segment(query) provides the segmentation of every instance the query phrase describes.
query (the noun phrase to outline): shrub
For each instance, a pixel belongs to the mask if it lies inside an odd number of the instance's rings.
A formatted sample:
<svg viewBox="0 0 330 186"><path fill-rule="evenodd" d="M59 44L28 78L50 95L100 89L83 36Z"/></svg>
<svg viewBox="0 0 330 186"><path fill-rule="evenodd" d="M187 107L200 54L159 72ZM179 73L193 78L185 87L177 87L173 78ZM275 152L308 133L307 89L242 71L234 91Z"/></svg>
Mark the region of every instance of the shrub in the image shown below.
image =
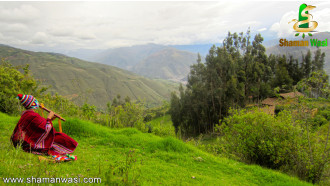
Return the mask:
<svg viewBox="0 0 330 186"><path fill-rule="evenodd" d="M226 147L229 153L243 161L249 163L254 163L271 168L279 168L284 165L290 164L290 153L294 150L291 143L295 141L300 130L291 125L292 121L288 113L281 111L277 119L263 112L258 112L232 111L232 115L224 119L223 125L219 128L222 134L226 134L223 137L226 142Z"/></svg>
<svg viewBox="0 0 330 186"><path fill-rule="evenodd" d="M140 104L127 102L124 105L120 105L116 107L111 107L110 111L109 120L110 118L109 125L111 127L121 128L126 127L134 127L144 132L147 132L148 130L145 125L144 120L144 109L142 104Z"/></svg>
<svg viewBox="0 0 330 186"><path fill-rule="evenodd" d="M285 110L279 113L277 117L274 117L265 113L256 111L248 112L245 110L231 110L229 116L223 120L222 124L218 129L222 135L221 139L223 152L228 156L242 161L248 163L255 163L267 167L281 170L286 172L295 174L302 179L315 183L319 182L324 172L324 168L328 162L329 147L327 145L327 140L325 136L319 136L315 133L312 133L310 123L305 120L293 120L291 113Z"/></svg>

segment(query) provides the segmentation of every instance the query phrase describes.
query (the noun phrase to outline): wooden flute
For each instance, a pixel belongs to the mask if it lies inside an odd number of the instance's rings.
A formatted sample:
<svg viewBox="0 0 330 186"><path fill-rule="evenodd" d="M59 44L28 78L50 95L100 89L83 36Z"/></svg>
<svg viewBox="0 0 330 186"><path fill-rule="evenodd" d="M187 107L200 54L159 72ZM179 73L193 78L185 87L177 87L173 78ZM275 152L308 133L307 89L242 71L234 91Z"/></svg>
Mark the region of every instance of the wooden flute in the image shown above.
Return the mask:
<svg viewBox="0 0 330 186"><path fill-rule="evenodd" d="M50 112L52 111L48 109L41 104L39 105L40 107L41 108L49 113ZM59 115L55 113L54 116L58 118L63 121L64 121L66 120Z"/></svg>

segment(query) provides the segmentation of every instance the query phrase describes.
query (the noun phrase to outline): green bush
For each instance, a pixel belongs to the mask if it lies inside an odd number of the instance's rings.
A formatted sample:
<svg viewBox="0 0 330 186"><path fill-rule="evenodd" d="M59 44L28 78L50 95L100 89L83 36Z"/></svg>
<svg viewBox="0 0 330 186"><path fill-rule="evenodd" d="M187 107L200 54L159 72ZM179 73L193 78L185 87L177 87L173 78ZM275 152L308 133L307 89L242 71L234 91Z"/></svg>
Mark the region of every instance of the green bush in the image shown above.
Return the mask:
<svg viewBox="0 0 330 186"><path fill-rule="evenodd" d="M222 144L220 145L223 153L229 157L248 163L255 163L267 167L284 171L291 174L295 174L302 179L315 183L319 182L323 175L324 169L329 161L327 154L329 153L329 146L327 146L327 140L325 136L320 136L316 133L312 133L310 124L307 120L293 120L290 112L285 110L279 113L277 117L272 116L256 110L248 112L245 110L231 110L229 116L223 120L222 124L218 129L222 135L221 140Z"/></svg>
<svg viewBox="0 0 330 186"><path fill-rule="evenodd" d="M108 116L109 117L108 126L116 128L130 127L134 127L144 132L148 131L147 127L145 126L144 119L145 118L143 105L141 104L126 102L124 105L120 105L115 107L113 106L109 109L110 113Z"/></svg>
<svg viewBox="0 0 330 186"><path fill-rule="evenodd" d="M313 119L313 122L312 122L315 129L317 129L317 127L319 127L328 123L328 121L324 116L320 115L316 115Z"/></svg>
<svg viewBox="0 0 330 186"><path fill-rule="evenodd" d="M300 130L291 125L292 121L289 114L286 112L280 112L277 118L272 117L272 116L262 112L258 112L232 111L232 115L224 119L223 125L219 128L226 143L226 148L228 152L241 160L250 163L254 163L271 168L279 168L290 163L290 154L294 149L291 144L291 143L295 141Z"/></svg>

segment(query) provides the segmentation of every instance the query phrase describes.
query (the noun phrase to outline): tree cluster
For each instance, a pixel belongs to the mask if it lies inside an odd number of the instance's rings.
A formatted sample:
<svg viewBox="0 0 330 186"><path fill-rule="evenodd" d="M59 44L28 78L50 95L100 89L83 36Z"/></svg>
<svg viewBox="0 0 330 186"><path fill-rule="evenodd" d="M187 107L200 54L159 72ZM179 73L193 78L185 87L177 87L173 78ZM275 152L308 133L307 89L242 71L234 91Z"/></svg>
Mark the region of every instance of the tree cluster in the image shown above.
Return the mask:
<svg viewBox="0 0 330 186"><path fill-rule="evenodd" d="M211 47L204 63L202 63L200 55L198 55L197 64L192 65L186 87L181 86L179 89L179 95L172 93L171 98L171 104L170 113L177 133L179 131L185 136L192 136L213 131L215 124L218 124L220 119L227 115L230 108L244 107L247 103L258 102L266 97L273 96L275 88L281 92L287 92L292 91L297 83L304 78L308 78L312 72L323 70L325 54L318 50L316 52L313 59L310 51L302 55L302 60L300 61L292 56L288 57L284 55L265 55L266 48L262 45L263 37L258 33L252 41L249 29L246 34L242 32L238 34L229 32L221 47Z"/></svg>

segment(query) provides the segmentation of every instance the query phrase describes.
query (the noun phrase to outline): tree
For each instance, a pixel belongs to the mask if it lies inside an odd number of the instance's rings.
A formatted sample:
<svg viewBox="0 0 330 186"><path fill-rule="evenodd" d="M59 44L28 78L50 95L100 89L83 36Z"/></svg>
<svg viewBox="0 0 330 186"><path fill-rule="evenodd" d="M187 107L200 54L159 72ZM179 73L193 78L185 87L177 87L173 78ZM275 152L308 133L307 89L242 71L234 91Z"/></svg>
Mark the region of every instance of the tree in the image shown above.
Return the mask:
<svg viewBox="0 0 330 186"><path fill-rule="evenodd" d="M276 66L275 73L275 77L273 81L273 87L280 87L282 91L289 91L292 89L292 85L293 81L289 74L288 69L287 71L286 57L284 54L282 57L278 57L278 62Z"/></svg>
<svg viewBox="0 0 330 186"><path fill-rule="evenodd" d="M304 57L303 55L303 64L302 69L303 67L303 73L305 78L308 78L310 74L312 71L312 63L311 56L311 52L309 49L307 53Z"/></svg>
<svg viewBox="0 0 330 186"><path fill-rule="evenodd" d="M22 69L24 73L19 72L20 67L16 67L12 65L6 60L2 59L0 65L0 111L3 112L12 114L18 111L17 102L16 98L18 93L25 94L33 94L34 96L38 96L48 89L47 87L39 88L39 84L31 75L29 69L29 65L27 65Z"/></svg>
<svg viewBox="0 0 330 186"><path fill-rule="evenodd" d="M323 53L321 53L321 49L317 49L315 52L314 57L314 59L312 63L312 69L313 73L315 71L323 70L325 59L325 55L324 51Z"/></svg>
<svg viewBox="0 0 330 186"><path fill-rule="evenodd" d="M317 72L312 72L312 73L309 78L305 78L300 81L297 85L298 89L301 91L305 92L309 97L316 98L321 97L328 98L330 94L330 89L328 80L329 78L327 74L323 71L315 71Z"/></svg>
<svg viewBox="0 0 330 186"><path fill-rule="evenodd" d="M192 135L196 135L213 131L214 126L218 123L220 119L226 116L230 107L244 106L246 97L252 94L259 98L267 95L271 89L266 84L271 78L271 73L266 76L265 71L270 72L271 68L267 67L268 60L265 54L265 49L261 44L263 40L260 34L255 37L252 46L250 42L250 33L248 29L247 34L239 33L233 34L229 32L221 47L212 46L209 51L204 64L201 61L200 56L198 56L197 64L192 65L185 90L180 86L180 96L171 95L171 107L170 111L173 123L177 131L180 130L182 134L187 136Z"/></svg>
<svg viewBox="0 0 330 186"><path fill-rule="evenodd" d="M249 29L246 34L242 33L228 33L227 37L224 39L222 47L211 46L208 54L205 59L205 63L202 63L200 55L198 55L197 63L191 66L186 89L180 86L179 95L172 94L171 99L171 107L170 111L172 118L173 124L176 128L176 132L180 131L184 136L193 136L202 133L212 132L216 124L227 115L230 108L240 107L244 107L249 97L251 97L258 102L263 99L270 96L274 96L274 87L281 92L287 92L293 90L293 86L304 77L309 77L312 70L312 68L316 69L321 68L324 60L324 55L318 51L315 55L313 64L315 67L312 67L312 60L310 50L303 57L303 61L301 66L299 66L298 60L292 57L270 55L269 58L265 53L265 48L262 44L264 38L258 33L252 41Z"/></svg>

